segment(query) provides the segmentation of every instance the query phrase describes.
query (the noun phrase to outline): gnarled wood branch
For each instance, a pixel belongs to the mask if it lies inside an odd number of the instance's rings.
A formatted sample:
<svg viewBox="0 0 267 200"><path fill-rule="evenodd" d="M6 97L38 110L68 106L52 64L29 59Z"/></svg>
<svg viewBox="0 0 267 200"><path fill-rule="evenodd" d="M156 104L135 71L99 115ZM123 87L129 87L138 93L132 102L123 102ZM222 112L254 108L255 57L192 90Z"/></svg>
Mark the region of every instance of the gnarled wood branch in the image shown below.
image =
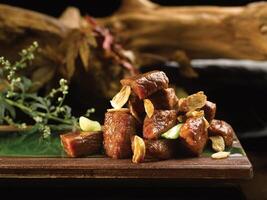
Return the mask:
<svg viewBox="0 0 267 200"><path fill-rule="evenodd" d="M103 19L99 19L100 22L110 27L117 32L126 45L125 47L140 53L151 53L170 58L176 50L180 50L185 51L190 58L227 58L242 59L267 60L267 3L263 2L249 4L243 7L190 6L178 7L167 7L158 5L146 0L124 0L122 6L117 13L110 17Z"/></svg>

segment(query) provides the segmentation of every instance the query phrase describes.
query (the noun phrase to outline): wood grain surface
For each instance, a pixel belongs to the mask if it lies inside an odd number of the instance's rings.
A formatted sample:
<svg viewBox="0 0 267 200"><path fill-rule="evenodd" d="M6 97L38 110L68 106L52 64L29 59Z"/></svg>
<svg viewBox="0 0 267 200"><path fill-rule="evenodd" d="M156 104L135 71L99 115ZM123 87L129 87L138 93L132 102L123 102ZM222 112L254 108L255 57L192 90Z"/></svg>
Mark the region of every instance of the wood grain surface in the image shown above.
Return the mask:
<svg viewBox="0 0 267 200"><path fill-rule="evenodd" d="M248 179L252 178L252 167L246 156L240 157L232 157L220 160L214 160L208 157L180 159L152 162L148 162L140 164L134 164L128 159L120 160L116 160L108 158L45 158L0 158L0 177L5 178L9 177L34 178L155 178L188 179Z"/></svg>

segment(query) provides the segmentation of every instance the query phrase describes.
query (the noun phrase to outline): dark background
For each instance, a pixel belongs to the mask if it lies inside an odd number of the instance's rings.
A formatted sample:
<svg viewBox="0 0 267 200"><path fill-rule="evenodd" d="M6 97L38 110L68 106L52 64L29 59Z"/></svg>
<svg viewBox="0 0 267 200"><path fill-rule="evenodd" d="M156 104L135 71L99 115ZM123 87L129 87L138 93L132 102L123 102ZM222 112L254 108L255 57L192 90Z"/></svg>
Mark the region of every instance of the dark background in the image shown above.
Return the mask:
<svg viewBox="0 0 267 200"><path fill-rule="evenodd" d="M152 188L143 189L142 187L132 188L116 188L112 189L108 188L93 188L94 193L90 192L91 188L85 185L79 187L82 183L78 183L74 186L70 186L65 190L64 181L58 181L51 185L49 181L45 181L43 186L40 181L38 185L29 181L24 182L15 180L7 182L3 180L0 181L0 192L3 197L8 195L10 199L20 198L14 196L19 195L22 199L26 198L31 199L36 198L47 199L51 197L55 199L57 195L63 199L90 199L95 195L101 199L118 199L122 198L127 199L194 199L207 199L211 198L216 199L222 199L224 195L228 199L245 199L246 197L250 199L267 199L267 174L266 170L267 166L267 154L266 146L267 142L266 137L261 137L254 139L241 139L242 144L244 145L249 157L253 163L255 176L254 181L249 181L233 187L218 187L217 189L206 187L182 187L176 188L174 185L163 189L159 187L155 190ZM118 9L121 3L120 0L53 0L5 0L0 0L0 3L12 5L29 9L48 14L57 17L69 6L74 6L79 8L83 15L88 14L92 16L99 17L110 15ZM230 6L237 6L244 5L253 1L238 0L240 1L232 0L217 1L213 0L167 0L153 0L163 5L207 5ZM265 105L259 90L257 98L262 100L260 102ZM251 117L251 121L255 120ZM140 195L139 193L145 194ZM131 195L131 193L136 195Z"/></svg>
<svg viewBox="0 0 267 200"><path fill-rule="evenodd" d="M121 0L62 0L58 1L54 0L23 0L0 0L0 3L3 3L17 6L30 9L49 14L55 16L59 16L62 12L67 6L75 6L79 8L82 12L82 14L89 14L93 16L106 16L111 14L121 5ZM159 3L163 5L209 5L232 6L237 6L246 4L254 1L238 0L232 0L234 1L228 0L201 0L203 1L198 0L192 1L194 0L153 0L153 2Z"/></svg>

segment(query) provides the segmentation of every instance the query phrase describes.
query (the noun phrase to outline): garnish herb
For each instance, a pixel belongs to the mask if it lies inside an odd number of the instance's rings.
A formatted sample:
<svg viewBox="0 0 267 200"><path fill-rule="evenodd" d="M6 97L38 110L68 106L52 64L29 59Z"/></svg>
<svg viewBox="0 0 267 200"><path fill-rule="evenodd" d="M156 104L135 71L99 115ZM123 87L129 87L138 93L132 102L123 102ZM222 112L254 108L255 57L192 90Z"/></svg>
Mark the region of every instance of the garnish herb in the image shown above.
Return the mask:
<svg viewBox="0 0 267 200"><path fill-rule="evenodd" d="M20 56L20 60L12 63L0 56L0 124L8 124L23 129L27 128L26 122L18 122L16 118L16 112L19 110L24 113L33 120L35 129L43 134L43 138L49 138L56 123L57 125L56 129L75 129L79 128L78 121L71 113L71 108L63 103L69 90L66 79L61 79L59 82L59 87L51 90L51 92L44 97L38 95L37 93L31 92L31 88L33 85L32 81L28 78L19 74L19 71L27 67L34 58L34 53L38 47L38 43L34 42L29 48L22 50L19 54ZM85 116L89 116L95 109L89 109Z"/></svg>

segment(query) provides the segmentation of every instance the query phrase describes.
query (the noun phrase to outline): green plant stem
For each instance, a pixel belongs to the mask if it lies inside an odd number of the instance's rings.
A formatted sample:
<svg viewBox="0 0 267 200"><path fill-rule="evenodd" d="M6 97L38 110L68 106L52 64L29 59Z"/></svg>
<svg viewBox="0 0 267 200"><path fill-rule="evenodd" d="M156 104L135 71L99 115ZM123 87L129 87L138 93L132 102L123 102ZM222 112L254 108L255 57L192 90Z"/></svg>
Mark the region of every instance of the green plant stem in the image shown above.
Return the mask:
<svg viewBox="0 0 267 200"><path fill-rule="evenodd" d="M38 113L36 114L42 117L47 117L47 118L55 121L60 122L64 124L72 125L72 122L68 121L65 120L57 117L50 114L47 114L36 111L34 111L28 107L25 106L21 104L15 102L9 99L5 99L6 103L8 103L8 104L16 107L28 113L32 113L33 112Z"/></svg>

